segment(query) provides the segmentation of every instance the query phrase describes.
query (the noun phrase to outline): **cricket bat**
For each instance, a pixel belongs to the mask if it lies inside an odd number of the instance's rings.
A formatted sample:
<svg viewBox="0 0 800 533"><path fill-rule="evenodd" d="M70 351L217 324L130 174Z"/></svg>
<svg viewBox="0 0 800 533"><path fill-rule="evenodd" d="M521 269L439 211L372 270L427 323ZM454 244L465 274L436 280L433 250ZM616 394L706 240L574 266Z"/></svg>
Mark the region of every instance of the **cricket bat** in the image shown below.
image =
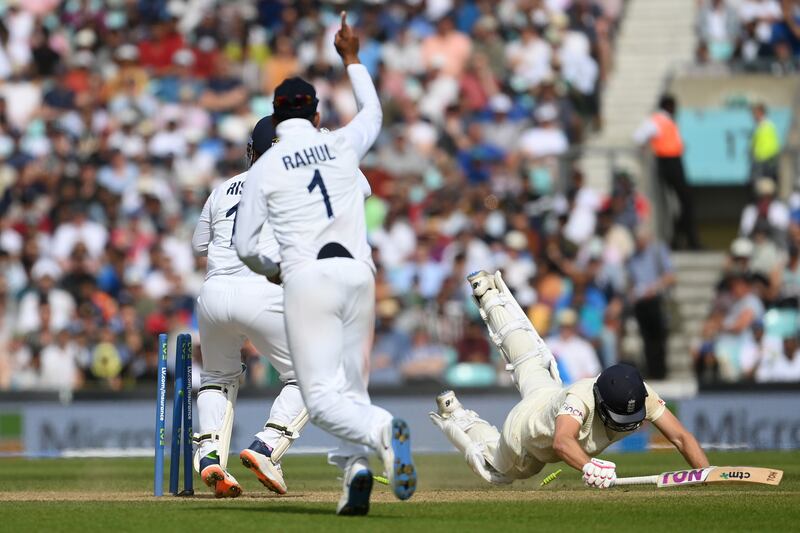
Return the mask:
<svg viewBox="0 0 800 533"><path fill-rule="evenodd" d="M621 478L616 479L615 486L653 484L660 488L678 486L717 483L752 483L777 486L782 481L783 471L769 468L738 466L724 466L666 472L658 475Z"/></svg>

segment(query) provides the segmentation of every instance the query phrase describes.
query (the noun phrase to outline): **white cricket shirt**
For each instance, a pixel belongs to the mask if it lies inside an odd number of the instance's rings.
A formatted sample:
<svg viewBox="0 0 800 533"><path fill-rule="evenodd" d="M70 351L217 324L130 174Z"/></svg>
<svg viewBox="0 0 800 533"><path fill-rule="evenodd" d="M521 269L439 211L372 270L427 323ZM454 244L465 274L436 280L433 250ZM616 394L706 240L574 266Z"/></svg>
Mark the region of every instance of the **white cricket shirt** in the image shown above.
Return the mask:
<svg viewBox="0 0 800 533"><path fill-rule="evenodd" d="M259 245L259 238L263 224L268 219L280 248L282 276L285 282L302 265L318 259L319 252L326 244L337 243L347 249L354 259L365 262L374 270L370 247L367 240L362 179L358 166L361 159L373 144L380 130L382 118L380 103L374 86L365 67L359 64L347 66L359 111L350 123L338 130L330 132L319 131L306 119L287 119L277 126L277 135L280 140L251 167L239 206L235 244L239 256L246 265L256 272L270 276L277 271L276 260Z"/></svg>

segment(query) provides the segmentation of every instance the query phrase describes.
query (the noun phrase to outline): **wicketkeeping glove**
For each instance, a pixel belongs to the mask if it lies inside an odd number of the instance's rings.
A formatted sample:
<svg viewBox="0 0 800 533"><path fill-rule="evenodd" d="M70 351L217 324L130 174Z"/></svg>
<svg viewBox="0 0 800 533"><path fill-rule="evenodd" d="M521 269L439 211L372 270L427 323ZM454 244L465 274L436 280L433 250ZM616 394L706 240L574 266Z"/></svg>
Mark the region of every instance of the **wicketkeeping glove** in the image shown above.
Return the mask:
<svg viewBox="0 0 800 533"><path fill-rule="evenodd" d="M595 458L583 466L583 479L585 484L590 487L599 488L607 488L613 486L616 480L615 463Z"/></svg>

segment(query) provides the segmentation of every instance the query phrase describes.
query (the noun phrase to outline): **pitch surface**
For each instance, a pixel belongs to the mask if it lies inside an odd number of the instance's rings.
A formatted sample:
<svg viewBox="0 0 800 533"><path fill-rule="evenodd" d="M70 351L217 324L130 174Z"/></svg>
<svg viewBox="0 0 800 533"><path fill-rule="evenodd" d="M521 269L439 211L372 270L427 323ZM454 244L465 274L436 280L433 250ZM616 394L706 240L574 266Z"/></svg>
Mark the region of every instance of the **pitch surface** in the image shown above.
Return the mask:
<svg viewBox="0 0 800 533"><path fill-rule="evenodd" d="M800 520L800 455L796 452L729 452L709 454L712 464L770 466L786 471L781 487L739 486L688 487L669 489L638 487L600 491L583 488L577 473L562 464L549 466L539 477L507 487L491 487L478 480L457 455L418 455L419 488L412 501L398 502L386 488L376 483L369 517L336 517L334 511L340 489L336 470L321 456L288 456L284 463L290 493L282 497L269 493L235 460L231 460L232 471L246 491L237 500L215 500L196 475L194 498L152 497L152 459L58 459L46 460L0 459L0 468L7 483L0 485L0 529L7 531L221 531L364 531L393 530L434 532L439 531L605 531L619 533L630 531L786 531L795 530ZM644 475L684 467L677 453L662 453L613 455L603 457L617 462L620 475ZM559 478L540 490L538 480L558 468L565 469Z"/></svg>

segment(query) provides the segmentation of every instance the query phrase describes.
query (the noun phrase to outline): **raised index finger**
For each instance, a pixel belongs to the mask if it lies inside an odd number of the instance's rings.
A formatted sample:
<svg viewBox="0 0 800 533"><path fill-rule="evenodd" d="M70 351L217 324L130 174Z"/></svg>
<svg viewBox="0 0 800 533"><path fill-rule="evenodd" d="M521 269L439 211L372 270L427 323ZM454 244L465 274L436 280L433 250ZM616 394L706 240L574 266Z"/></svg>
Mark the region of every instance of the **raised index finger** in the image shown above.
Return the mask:
<svg viewBox="0 0 800 533"><path fill-rule="evenodd" d="M346 16L347 14L345 10L341 11L341 29L343 29L347 28Z"/></svg>

